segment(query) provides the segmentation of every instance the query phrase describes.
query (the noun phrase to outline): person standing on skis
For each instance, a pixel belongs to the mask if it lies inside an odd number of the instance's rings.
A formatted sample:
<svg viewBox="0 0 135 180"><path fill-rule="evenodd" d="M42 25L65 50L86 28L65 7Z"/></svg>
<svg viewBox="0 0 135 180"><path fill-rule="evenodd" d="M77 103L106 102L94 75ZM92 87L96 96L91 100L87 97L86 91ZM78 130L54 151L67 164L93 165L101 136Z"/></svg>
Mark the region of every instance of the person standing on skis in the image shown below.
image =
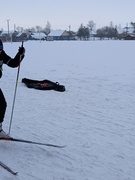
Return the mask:
<svg viewBox="0 0 135 180"><path fill-rule="evenodd" d="M5 64L10 67L14 68L19 66L20 62L21 61L23 60L25 53L25 48L23 47L19 47L19 49L17 53L14 58L12 58L8 55L7 55L3 49L3 44L1 40L0 41L0 79L2 76L2 68L3 64ZM6 111L7 103L5 99L4 95L0 87L0 138L4 137L8 137L8 134L5 133L2 128L2 124L4 120L5 113Z"/></svg>

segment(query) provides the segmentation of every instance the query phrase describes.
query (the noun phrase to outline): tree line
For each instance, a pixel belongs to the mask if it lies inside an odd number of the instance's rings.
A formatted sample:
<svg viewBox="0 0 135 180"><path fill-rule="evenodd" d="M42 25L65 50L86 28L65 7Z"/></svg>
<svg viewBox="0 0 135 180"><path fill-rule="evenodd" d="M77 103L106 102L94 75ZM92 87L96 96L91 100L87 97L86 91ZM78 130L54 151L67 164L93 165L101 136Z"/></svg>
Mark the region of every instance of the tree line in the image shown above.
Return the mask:
<svg viewBox="0 0 135 180"><path fill-rule="evenodd" d="M90 20L86 26L85 26L82 24L81 24L76 33L76 34L80 40L87 40L91 37L99 37L101 39L106 38L110 39L119 37L118 36L118 27L113 25L113 21L112 23L111 21L109 26L105 26L101 28L98 28L96 31L96 24L92 19L91 22ZM36 32L44 32L47 36L50 33L52 28L51 29L51 25L48 20L46 24L46 25L43 29L42 27L37 25L37 26L31 28L25 29L21 27L19 27L19 26L14 29L18 32L33 32L31 33ZM130 24L133 28L133 33L135 33L135 22L131 22ZM125 33L129 34L128 33L129 27L128 28L128 24L125 28ZM69 31L71 31L70 28Z"/></svg>
<svg viewBox="0 0 135 180"><path fill-rule="evenodd" d="M83 24L81 24L77 32L77 36L81 39L79 40L86 40L90 38L91 36L95 37L99 37L101 39L107 38L109 39L113 39L111 38L117 39L119 33L117 29L117 26L113 26L113 24L111 21L109 26L105 26L101 28L98 29L94 32L96 24L92 21L88 21L90 22L86 25L88 26L83 26ZM135 33L135 22L131 22L130 24L133 28L133 33ZM123 33L128 34L129 29L128 24L125 28L125 32Z"/></svg>

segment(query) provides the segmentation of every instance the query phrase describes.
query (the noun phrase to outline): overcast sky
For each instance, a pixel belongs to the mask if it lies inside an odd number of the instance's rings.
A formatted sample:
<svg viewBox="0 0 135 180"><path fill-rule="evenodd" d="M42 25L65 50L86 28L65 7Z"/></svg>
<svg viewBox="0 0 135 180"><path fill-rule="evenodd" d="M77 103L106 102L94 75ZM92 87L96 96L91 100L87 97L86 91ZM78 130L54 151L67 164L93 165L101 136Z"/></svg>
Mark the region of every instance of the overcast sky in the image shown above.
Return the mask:
<svg viewBox="0 0 135 180"><path fill-rule="evenodd" d="M130 21L135 22L135 0L6 0L2 0L0 3L0 29L3 28L6 32L7 28L7 20L9 19L10 30L14 30L14 25L19 26L25 28L29 28L34 27L38 25L44 28L48 20L51 25L52 29L69 29L69 25L71 26L71 30L77 30L82 22L85 27L91 19L96 23L97 28L109 25L112 20L114 25L119 25L120 23L123 28L128 23L130 26Z"/></svg>

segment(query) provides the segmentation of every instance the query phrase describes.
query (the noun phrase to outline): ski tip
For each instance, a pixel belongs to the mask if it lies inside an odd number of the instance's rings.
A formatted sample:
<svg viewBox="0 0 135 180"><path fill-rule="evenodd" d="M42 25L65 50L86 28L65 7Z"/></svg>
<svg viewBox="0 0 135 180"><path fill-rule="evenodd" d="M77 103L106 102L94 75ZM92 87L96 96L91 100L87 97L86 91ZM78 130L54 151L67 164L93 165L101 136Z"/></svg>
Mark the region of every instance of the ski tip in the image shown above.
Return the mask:
<svg viewBox="0 0 135 180"><path fill-rule="evenodd" d="M60 146L61 148L65 148L66 146L65 144L64 146Z"/></svg>
<svg viewBox="0 0 135 180"><path fill-rule="evenodd" d="M13 172L13 175L18 175L18 172Z"/></svg>
<svg viewBox="0 0 135 180"><path fill-rule="evenodd" d="M56 145L50 144L46 144L46 146L54 147L59 148L65 148L67 146L65 145L61 146L63 145Z"/></svg>

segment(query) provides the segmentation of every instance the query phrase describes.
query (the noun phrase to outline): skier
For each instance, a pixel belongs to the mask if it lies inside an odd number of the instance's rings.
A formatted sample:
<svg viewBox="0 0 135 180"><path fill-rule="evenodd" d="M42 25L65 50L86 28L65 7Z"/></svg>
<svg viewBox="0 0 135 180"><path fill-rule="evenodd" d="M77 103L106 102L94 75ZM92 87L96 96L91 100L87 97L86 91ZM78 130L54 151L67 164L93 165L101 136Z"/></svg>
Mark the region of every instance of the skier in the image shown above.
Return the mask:
<svg viewBox="0 0 135 180"><path fill-rule="evenodd" d="M19 66L20 62L24 58L25 52L25 48L23 47L19 47L19 49L15 57L13 58L12 58L8 55L7 55L3 49L3 44L1 40L0 41L0 79L2 76L2 68L3 64L5 64L10 67L14 68ZM9 137L9 135L4 132L2 128L2 123L3 123L6 110L7 104L3 93L0 87L0 138L5 137Z"/></svg>

